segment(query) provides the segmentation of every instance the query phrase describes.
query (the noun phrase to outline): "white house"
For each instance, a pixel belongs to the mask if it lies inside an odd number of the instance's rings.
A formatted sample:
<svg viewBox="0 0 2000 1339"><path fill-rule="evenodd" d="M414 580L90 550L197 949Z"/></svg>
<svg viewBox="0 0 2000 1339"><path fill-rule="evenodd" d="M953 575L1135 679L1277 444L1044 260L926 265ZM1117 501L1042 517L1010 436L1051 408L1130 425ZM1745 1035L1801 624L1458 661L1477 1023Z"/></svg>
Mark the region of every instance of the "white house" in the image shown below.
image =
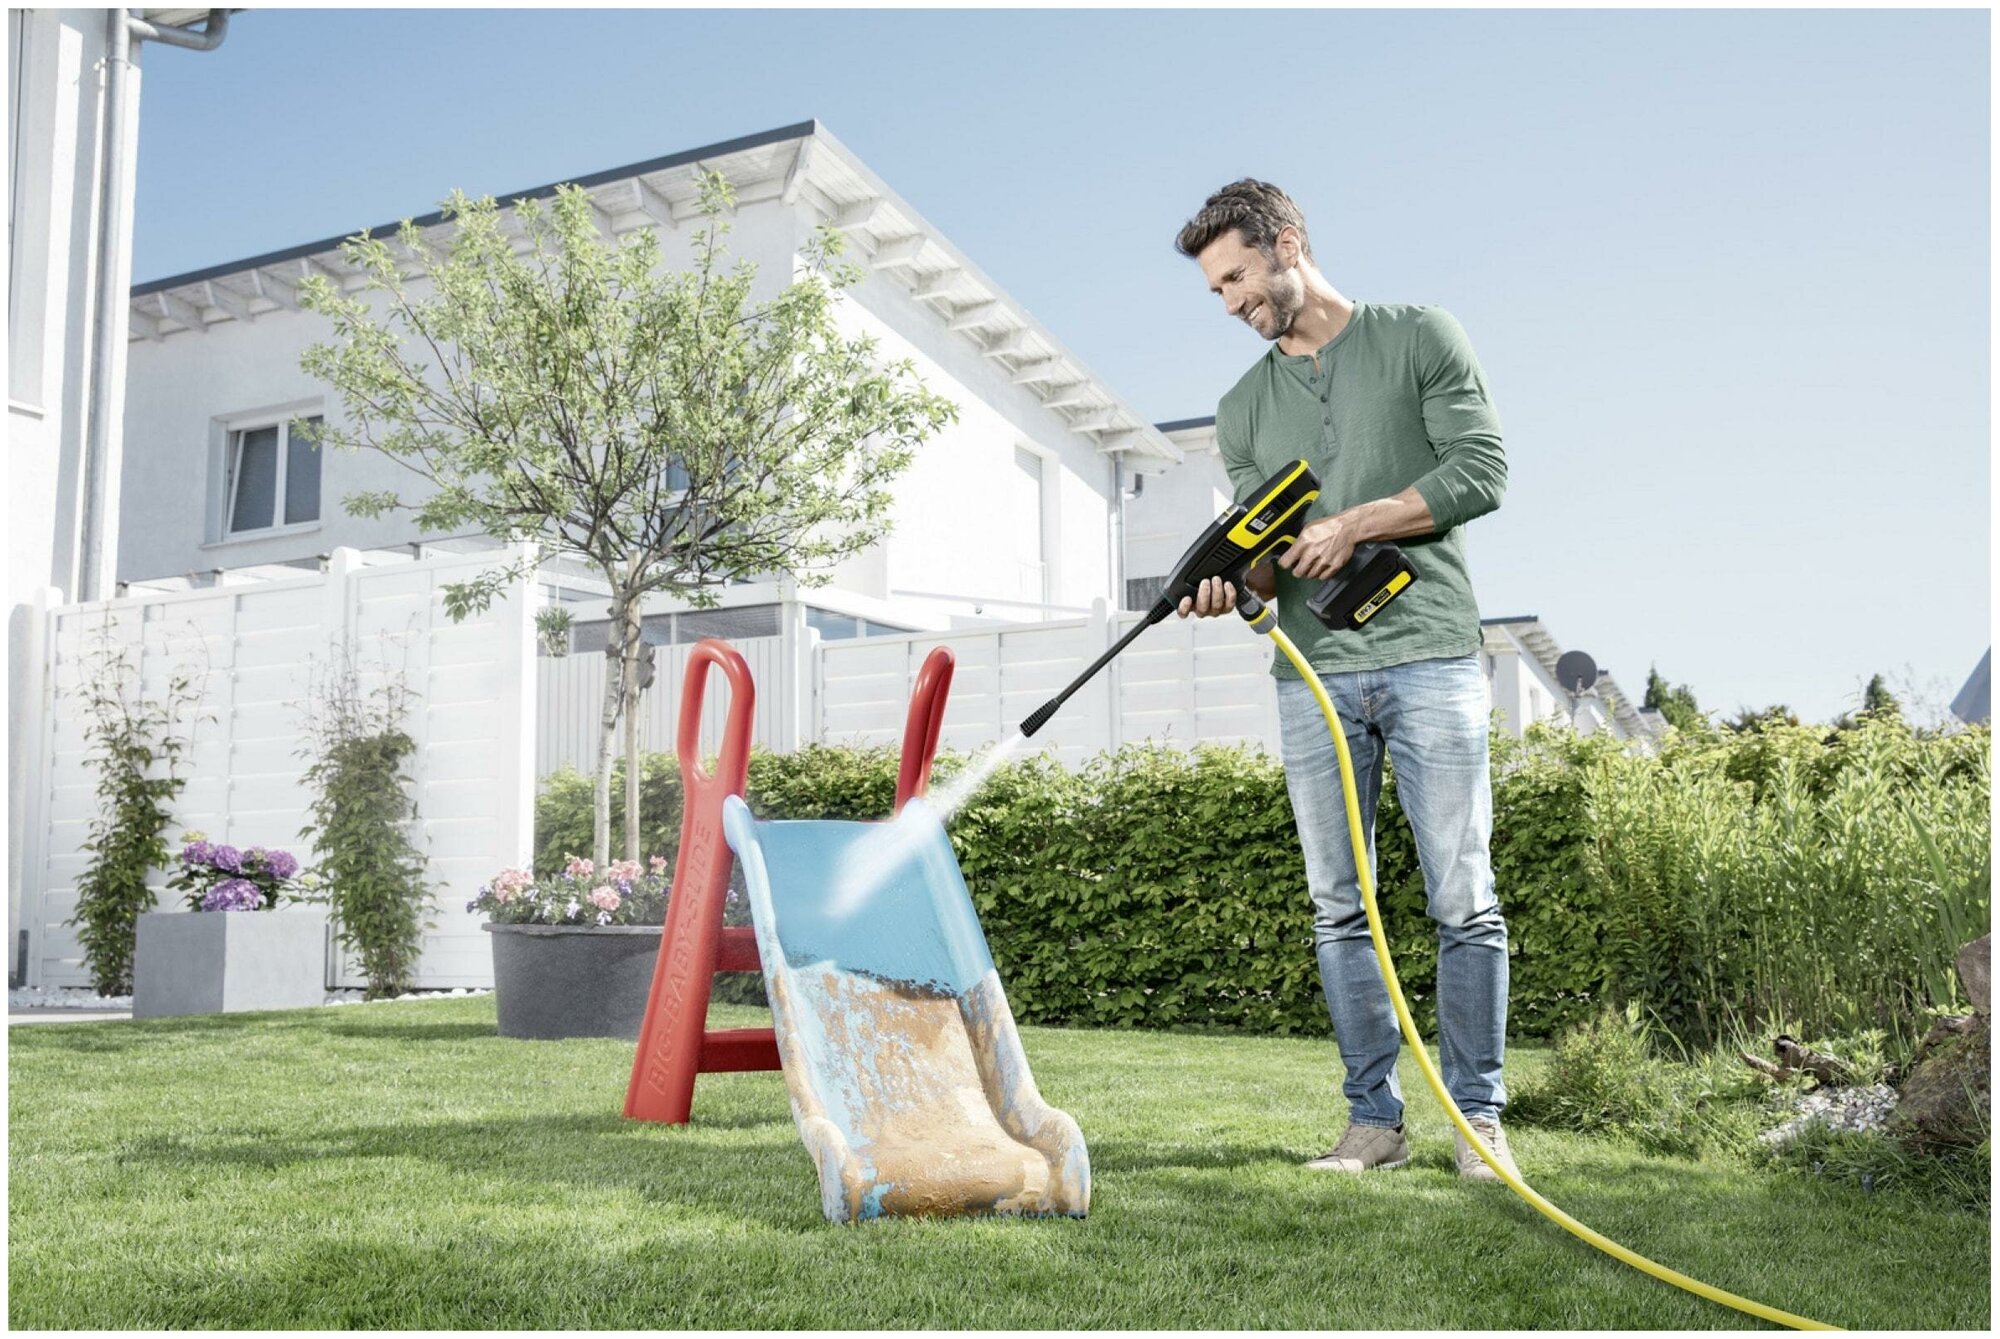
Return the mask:
<svg viewBox="0 0 2000 1339"><path fill-rule="evenodd" d="M912 359L928 387L959 404L960 421L927 444L898 485L892 530L884 541L839 568L824 595L808 595L828 637L879 629L933 629L1081 614L1122 591L1118 497L1137 466L1158 470L1179 461L1180 451L821 126L808 122L573 179L589 191L611 233L656 228L669 266L689 265L698 165L724 173L738 193L728 241L732 256L752 260L767 291L788 280L813 229L831 222L869 272L844 305L843 322L876 337L885 356ZM221 570L268 564L310 565L339 545L371 550L450 538L416 533L404 519L360 520L343 514L338 499L358 490L408 486L408 473L377 454L318 453L286 436L288 419L342 413L336 399L298 367L302 350L331 331L325 318L298 309L295 285L315 272L355 287L334 237L139 285L131 291L121 582L198 584ZM727 592L722 612L672 618L675 601L658 600L654 636L774 633L782 591L764 584ZM500 196L502 201L552 195L552 185Z"/></svg>

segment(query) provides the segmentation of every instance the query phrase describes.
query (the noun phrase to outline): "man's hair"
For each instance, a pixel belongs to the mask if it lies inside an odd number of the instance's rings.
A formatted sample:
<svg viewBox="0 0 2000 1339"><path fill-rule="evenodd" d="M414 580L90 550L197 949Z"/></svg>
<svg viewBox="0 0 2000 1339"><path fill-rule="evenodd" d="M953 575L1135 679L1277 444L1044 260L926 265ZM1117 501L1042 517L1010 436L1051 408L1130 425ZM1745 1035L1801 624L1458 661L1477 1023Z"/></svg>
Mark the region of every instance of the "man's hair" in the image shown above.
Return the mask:
<svg viewBox="0 0 2000 1339"><path fill-rule="evenodd" d="M1192 259L1224 233L1233 229L1240 232L1246 243L1272 259L1278 233L1288 225L1297 230L1305 259L1313 259L1303 212L1278 186L1246 177L1224 187L1209 196L1201 210L1181 228L1175 243L1178 252Z"/></svg>

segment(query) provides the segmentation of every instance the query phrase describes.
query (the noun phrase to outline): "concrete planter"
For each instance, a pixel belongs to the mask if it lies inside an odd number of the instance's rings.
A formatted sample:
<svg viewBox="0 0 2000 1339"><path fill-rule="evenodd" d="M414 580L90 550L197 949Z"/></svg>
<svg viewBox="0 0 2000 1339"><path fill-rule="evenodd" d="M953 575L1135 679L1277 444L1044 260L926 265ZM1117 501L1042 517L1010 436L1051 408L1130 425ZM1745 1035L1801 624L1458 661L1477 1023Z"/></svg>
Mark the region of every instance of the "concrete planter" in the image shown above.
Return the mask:
<svg viewBox="0 0 2000 1339"><path fill-rule="evenodd" d="M327 919L324 907L291 905L267 912L152 912L138 916L134 964L133 1016L139 1018L321 1006L324 1002L327 959Z"/></svg>
<svg viewBox="0 0 2000 1339"><path fill-rule="evenodd" d="M556 1039L574 1037L612 1037L637 1041L661 942L662 926L585 927L486 923L481 927L491 934L499 1035L525 1039Z"/></svg>

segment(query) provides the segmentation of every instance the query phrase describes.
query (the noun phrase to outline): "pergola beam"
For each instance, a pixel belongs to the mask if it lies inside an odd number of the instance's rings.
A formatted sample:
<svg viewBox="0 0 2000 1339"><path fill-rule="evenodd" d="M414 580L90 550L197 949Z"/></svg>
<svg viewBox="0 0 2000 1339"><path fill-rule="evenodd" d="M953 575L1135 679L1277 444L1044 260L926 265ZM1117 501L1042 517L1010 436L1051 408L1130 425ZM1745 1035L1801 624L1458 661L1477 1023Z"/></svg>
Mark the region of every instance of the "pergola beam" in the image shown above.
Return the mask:
<svg viewBox="0 0 2000 1339"><path fill-rule="evenodd" d="M205 335L208 328L200 309L194 303L171 293L161 291L155 295L159 300L164 315L189 329Z"/></svg>
<svg viewBox="0 0 2000 1339"><path fill-rule="evenodd" d="M1031 337L1031 332L1025 329L1015 329L1004 334L996 341L982 349L982 356L996 359L1003 358L1020 357L1029 353L1028 342Z"/></svg>
<svg viewBox="0 0 2000 1339"><path fill-rule="evenodd" d="M885 243L877 249L871 258L871 266L877 270L908 267L913 264L921 253L927 240L923 234L919 233Z"/></svg>
<svg viewBox="0 0 2000 1339"><path fill-rule="evenodd" d="M1071 424L1071 430L1082 433L1100 433L1128 430L1122 414L1114 410L1094 414Z"/></svg>
<svg viewBox="0 0 2000 1339"><path fill-rule="evenodd" d="M912 291L912 296L921 301L933 301L947 299L950 292L956 285L962 271L954 267L923 279Z"/></svg>
<svg viewBox="0 0 2000 1339"><path fill-rule="evenodd" d="M215 307L235 319L248 323L254 322L255 318L243 297L214 281L204 281L204 288L207 298L207 305Z"/></svg>
<svg viewBox="0 0 2000 1339"><path fill-rule="evenodd" d="M844 207L831 220L832 226L844 232L866 227L878 216L883 204L882 198L872 197L866 200Z"/></svg>
<svg viewBox="0 0 2000 1339"><path fill-rule="evenodd" d="M635 177L631 182L634 198L634 208L642 212L655 221L663 224L670 230L679 227L670 201L642 179Z"/></svg>
<svg viewBox="0 0 2000 1339"><path fill-rule="evenodd" d="M968 331L983 325L986 321L999 314L1002 308L998 301L983 301L955 310L948 324L948 328L954 331Z"/></svg>
<svg viewBox="0 0 2000 1339"><path fill-rule="evenodd" d="M130 326L132 331L154 342L162 342L164 338L157 319L133 308L129 313Z"/></svg>
<svg viewBox="0 0 2000 1339"><path fill-rule="evenodd" d="M1096 394L1090 382L1079 381L1049 388L1055 393L1042 401L1045 408L1058 409L1096 403Z"/></svg>
<svg viewBox="0 0 2000 1339"><path fill-rule="evenodd" d="M1057 358L1046 358L1023 366L1013 374L1012 382L1018 385L1049 381L1061 374L1064 360Z"/></svg>
<svg viewBox="0 0 2000 1339"><path fill-rule="evenodd" d="M795 204L811 165L813 148L815 141L811 135L801 141L780 195L781 203L787 206Z"/></svg>
<svg viewBox="0 0 2000 1339"><path fill-rule="evenodd" d="M298 310L300 306L296 286L291 282L266 273L260 269L250 271L258 291L258 295L276 303L280 307L287 310Z"/></svg>

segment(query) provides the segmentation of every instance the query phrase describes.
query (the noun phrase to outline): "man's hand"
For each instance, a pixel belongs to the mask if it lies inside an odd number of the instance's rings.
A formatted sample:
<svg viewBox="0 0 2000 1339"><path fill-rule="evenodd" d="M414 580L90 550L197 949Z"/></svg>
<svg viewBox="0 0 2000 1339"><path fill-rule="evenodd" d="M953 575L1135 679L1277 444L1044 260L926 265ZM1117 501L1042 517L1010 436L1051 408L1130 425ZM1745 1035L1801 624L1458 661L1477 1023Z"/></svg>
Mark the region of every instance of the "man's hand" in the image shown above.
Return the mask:
<svg viewBox="0 0 2000 1339"><path fill-rule="evenodd" d="M1278 561L1294 576L1307 580L1323 580L1341 571L1350 561L1359 538L1357 524L1351 516L1344 513L1318 519L1305 526L1296 541Z"/></svg>
<svg viewBox="0 0 2000 1339"><path fill-rule="evenodd" d="M1266 563L1260 562L1247 571L1244 583L1251 593L1268 602L1276 598L1276 587L1275 572L1272 566Z"/></svg>
<svg viewBox="0 0 2000 1339"><path fill-rule="evenodd" d="M1178 611L1180 617L1185 619L1191 611L1202 617L1214 617L1234 610L1236 602L1235 589L1231 583L1220 577L1212 577L1204 580L1194 597L1185 597L1180 601Z"/></svg>

